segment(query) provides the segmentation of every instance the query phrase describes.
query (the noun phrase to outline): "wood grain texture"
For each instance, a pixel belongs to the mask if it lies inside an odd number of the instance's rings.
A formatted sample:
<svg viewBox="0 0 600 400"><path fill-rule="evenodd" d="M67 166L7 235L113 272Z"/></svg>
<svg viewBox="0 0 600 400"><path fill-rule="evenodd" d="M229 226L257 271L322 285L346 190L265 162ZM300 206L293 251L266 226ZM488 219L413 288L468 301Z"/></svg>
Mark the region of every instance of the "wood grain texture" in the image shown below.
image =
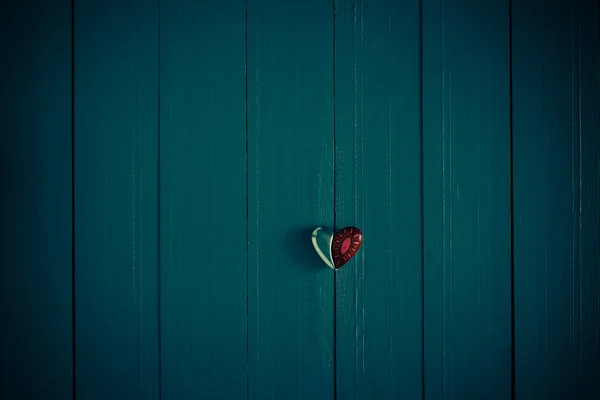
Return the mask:
<svg viewBox="0 0 600 400"><path fill-rule="evenodd" d="M577 179L572 187L574 194L573 198L579 198L579 203L572 204L572 216L578 215L572 221L572 225L577 234L577 241L572 248L578 260L577 266L573 265L573 271L578 274L579 288L573 295L575 305L578 299L578 329L574 329L578 334L579 345L576 359L579 365L575 369L573 383L575 399L600 399L600 2L592 0L577 1L574 13L574 20L578 20L578 48L572 59L577 59L579 70L578 94L578 98L579 116L579 131L573 134L579 147L578 161L579 169L574 163L573 174L579 178L579 187L577 191Z"/></svg>
<svg viewBox="0 0 600 400"><path fill-rule="evenodd" d="M593 0L544 2L533 0L514 0L513 5L513 116L515 281L515 389L517 398L578 399L600 399L600 197L600 77L599 3Z"/></svg>
<svg viewBox="0 0 600 400"><path fill-rule="evenodd" d="M3 2L0 6L0 47L3 53L0 68L0 187L0 399L46 400L67 400L72 398L72 235L71 168L71 5L69 1L46 2L34 0L17 2Z"/></svg>
<svg viewBox="0 0 600 400"><path fill-rule="evenodd" d="M471 398L506 399L511 397L511 316L510 147L509 10L507 1L480 2L468 0L449 2L442 0L423 0L423 83L424 253L424 327L425 397L429 399L462 399Z"/></svg>
<svg viewBox="0 0 600 400"><path fill-rule="evenodd" d="M246 297L247 275L246 237L245 8L243 0L223 2L191 2L183 0L161 2L160 62L161 212L161 301L162 399L245 399L247 391L247 332Z"/></svg>
<svg viewBox="0 0 600 400"><path fill-rule="evenodd" d="M364 241L357 255L336 273L337 399L414 399L422 397L422 249L420 48L420 14L419 1L394 1L390 0L352 1L335 2L336 218L337 228L354 224L363 231Z"/></svg>
<svg viewBox="0 0 600 400"><path fill-rule="evenodd" d="M291 1L248 0L248 164L249 290L248 295L249 333L249 399L257 400L304 399L334 399L333 271L320 260L311 243L311 231L318 226L333 227L333 4L323 0Z"/></svg>
<svg viewBox="0 0 600 400"><path fill-rule="evenodd" d="M159 386L158 299L158 21L158 3L143 1L109 1L84 0L75 2L75 64L74 68L75 150L75 209L76 395L78 399L157 399Z"/></svg>

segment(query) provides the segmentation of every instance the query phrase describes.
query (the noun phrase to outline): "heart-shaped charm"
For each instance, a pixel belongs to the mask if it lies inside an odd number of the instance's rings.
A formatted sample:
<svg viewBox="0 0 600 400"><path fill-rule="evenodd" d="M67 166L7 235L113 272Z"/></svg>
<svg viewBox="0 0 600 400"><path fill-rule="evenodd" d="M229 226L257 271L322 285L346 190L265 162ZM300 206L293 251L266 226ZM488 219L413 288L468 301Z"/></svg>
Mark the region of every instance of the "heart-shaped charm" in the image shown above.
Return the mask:
<svg viewBox="0 0 600 400"><path fill-rule="evenodd" d="M329 267L335 270L347 263L358 251L362 243L362 232L357 227L349 227L343 228L334 233L330 229L319 227L312 232L312 242L318 254Z"/></svg>

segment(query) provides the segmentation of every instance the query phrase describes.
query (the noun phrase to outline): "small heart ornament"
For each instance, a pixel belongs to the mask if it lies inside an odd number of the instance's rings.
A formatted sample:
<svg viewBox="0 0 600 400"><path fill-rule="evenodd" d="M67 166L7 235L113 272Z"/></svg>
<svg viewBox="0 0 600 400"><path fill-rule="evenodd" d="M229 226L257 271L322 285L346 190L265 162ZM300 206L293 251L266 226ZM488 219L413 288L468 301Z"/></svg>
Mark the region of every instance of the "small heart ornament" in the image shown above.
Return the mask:
<svg viewBox="0 0 600 400"><path fill-rule="evenodd" d="M318 254L329 267L335 270L340 268L356 255L362 243L362 232L357 227L345 227L334 233L333 231L327 228L319 227L312 232L312 242Z"/></svg>

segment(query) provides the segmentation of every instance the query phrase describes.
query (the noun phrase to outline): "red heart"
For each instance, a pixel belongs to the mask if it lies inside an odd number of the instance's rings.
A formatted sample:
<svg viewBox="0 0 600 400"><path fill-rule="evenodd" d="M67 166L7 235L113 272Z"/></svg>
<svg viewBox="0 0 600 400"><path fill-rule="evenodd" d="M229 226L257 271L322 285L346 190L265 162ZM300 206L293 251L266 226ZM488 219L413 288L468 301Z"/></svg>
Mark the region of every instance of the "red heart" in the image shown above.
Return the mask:
<svg viewBox="0 0 600 400"><path fill-rule="evenodd" d="M362 232L357 227L347 227L341 229L334 234L331 247L331 253L336 270L347 263L350 259L356 255L362 243Z"/></svg>

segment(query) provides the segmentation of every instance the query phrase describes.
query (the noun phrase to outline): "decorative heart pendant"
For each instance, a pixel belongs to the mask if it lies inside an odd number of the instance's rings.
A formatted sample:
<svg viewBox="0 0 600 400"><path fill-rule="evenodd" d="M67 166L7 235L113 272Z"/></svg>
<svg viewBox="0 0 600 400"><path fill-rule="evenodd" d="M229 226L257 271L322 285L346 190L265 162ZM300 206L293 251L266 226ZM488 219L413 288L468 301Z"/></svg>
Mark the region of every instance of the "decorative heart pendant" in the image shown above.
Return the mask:
<svg viewBox="0 0 600 400"><path fill-rule="evenodd" d="M334 234L331 229L319 227L314 230L312 234L312 242L318 254L329 267L335 270L338 269L348 262L358 251L362 243L362 232L357 227L350 227L342 228Z"/></svg>

